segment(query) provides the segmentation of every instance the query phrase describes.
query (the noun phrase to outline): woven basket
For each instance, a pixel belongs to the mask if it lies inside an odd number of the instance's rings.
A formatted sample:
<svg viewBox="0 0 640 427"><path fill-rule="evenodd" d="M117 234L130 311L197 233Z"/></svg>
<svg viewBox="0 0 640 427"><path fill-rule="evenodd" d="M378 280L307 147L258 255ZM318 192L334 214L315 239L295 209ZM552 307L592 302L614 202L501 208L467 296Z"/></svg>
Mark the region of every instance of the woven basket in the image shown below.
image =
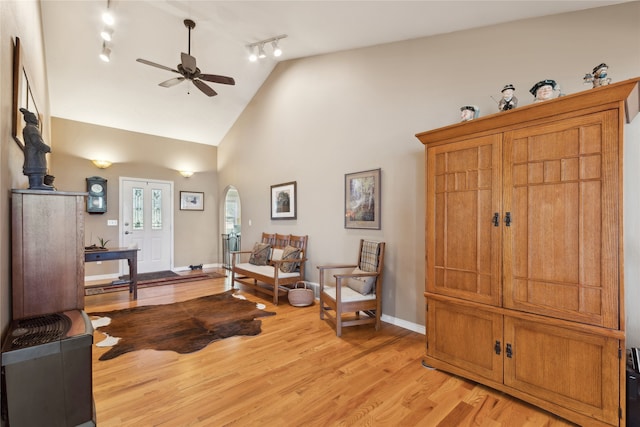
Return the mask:
<svg viewBox="0 0 640 427"><path fill-rule="evenodd" d="M288 299L291 305L298 307L308 306L312 304L314 299L314 293L312 289L307 288L306 282L302 281L298 281L293 288L288 291ZM300 284L304 287L299 287Z"/></svg>

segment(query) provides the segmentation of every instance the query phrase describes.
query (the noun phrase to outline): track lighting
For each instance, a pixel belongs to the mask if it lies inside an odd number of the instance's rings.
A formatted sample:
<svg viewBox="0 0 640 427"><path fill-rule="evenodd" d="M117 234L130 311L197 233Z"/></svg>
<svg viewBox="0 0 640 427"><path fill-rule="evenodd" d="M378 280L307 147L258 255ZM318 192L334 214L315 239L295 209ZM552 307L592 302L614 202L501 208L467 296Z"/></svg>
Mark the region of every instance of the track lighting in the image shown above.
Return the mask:
<svg viewBox="0 0 640 427"><path fill-rule="evenodd" d="M272 52L272 56L277 58L281 56L283 52L279 45L279 40L288 37L284 34L247 45L249 52L248 58L250 62L256 62L258 58L261 59L268 57L265 50L265 45L270 44Z"/></svg>
<svg viewBox="0 0 640 427"><path fill-rule="evenodd" d="M100 59L105 62L110 62L110 59L111 49L109 48L104 44L103 43L103 48L101 53L100 55Z"/></svg>
<svg viewBox="0 0 640 427"><path fill-rule="evenodd" d="M103 41L102 50L99 56L102 61L106 62L110 62L111 49L105 44L112 41L114 31L112 27L115 21L114 17L110 10L110 0L107 0L107 4L106 11L102 15L102 19L105 25L100 33L100 35Z"/></svg>

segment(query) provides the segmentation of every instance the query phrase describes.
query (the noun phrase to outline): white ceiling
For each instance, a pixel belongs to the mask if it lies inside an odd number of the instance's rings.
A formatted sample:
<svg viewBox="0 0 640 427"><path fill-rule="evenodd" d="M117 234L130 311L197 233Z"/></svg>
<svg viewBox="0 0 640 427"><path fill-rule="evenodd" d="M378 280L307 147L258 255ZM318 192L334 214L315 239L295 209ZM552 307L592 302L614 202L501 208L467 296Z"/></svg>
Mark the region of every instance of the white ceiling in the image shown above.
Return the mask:
<svg viewBox="0 0 640 427"><path fill-rule="evenodd" d="M154 135L217 146L276 65L272 57L254 64L248 61L246 45L282 34L289 36L280 43L284 51L281 61L450 32L528 18L614 4L622 1L300 1L110 0L109 7L116 17L110 63L104 63L97 58L103 45L98 32L102 29L101 14L107 7L107 0L96 1L90 0L79 1L41 0L51 116ZM209 83L219 94L209 98L187 81L170 88L159 87L159 83L178 75L173 73L136 62L138 57L173 68L180 62L180 54L188 49L188 31L182 22L186 18L194 19L196 26L191 33L191 52L203 73L235 77L236 86Z"/></svg>

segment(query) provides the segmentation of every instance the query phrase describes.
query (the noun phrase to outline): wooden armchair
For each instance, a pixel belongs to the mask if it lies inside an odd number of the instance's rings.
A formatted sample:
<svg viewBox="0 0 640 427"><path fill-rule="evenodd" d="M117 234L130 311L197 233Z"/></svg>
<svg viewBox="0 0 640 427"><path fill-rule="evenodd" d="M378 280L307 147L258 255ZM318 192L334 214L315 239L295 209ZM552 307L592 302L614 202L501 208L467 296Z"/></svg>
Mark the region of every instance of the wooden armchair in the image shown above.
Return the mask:
<svg viewBox="0 0 640 427"><path fill-rule="evenodd" d="M357 264L351 265L338 264L318 266L320 286L320 318L328 320L335 328L337 336L341 336L343 327L373 323L377 331L380 326L383 268L384 262L385 243L361 240ZM334 274L335 282L329 285L325 284L325 271L338 269L349 272Z"/></svg>

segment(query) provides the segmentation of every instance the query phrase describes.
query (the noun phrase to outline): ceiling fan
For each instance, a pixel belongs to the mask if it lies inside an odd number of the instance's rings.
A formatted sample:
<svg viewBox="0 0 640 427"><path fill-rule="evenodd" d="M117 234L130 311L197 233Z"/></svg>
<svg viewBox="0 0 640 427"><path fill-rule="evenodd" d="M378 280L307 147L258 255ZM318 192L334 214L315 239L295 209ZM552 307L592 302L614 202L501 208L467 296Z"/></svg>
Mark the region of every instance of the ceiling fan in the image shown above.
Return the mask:
<svg viewBox="0 0 640 427"><path fill-rule="evenodd" d="M135 61L148 65L170 71L181 75L180 77L176 77L160 83L159 86L166 87L171 87L185 80L191 80L196 87L209 97L215 96L218 93L203 81L205 81L222 84L235 85L235 81L232 77L210 74L203 74L200 69L196 67L196 58L190 55L191 30L196 26L194 21L189 19L185 19L184 24L188 29L188 53L181 52L181 63L177 65L176 70L144 59L139 58Z"/></svg>

